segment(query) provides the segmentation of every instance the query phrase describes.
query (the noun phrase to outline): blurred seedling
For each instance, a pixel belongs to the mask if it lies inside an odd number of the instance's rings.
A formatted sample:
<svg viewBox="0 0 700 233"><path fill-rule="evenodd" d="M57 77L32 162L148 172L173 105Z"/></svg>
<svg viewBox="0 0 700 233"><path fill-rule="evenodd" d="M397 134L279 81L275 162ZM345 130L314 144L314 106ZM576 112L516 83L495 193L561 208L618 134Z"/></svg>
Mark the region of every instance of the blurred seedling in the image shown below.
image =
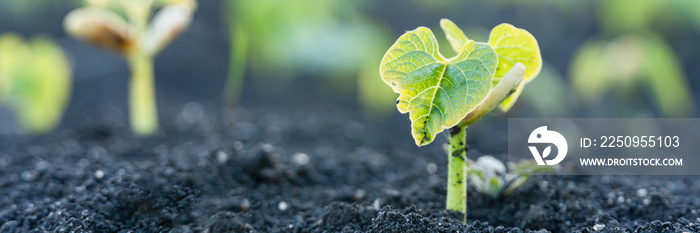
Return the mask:
<svg viewBox="0 0 700 233"><path fill-rule="evenodd" d="M54 128L59 123L69 99L71 91L71 70L69 62L62 49L49 38L41 36L36 37L28 41L24 41L18 34L10 33L3 33L0 37L0 102L9 106L15 113L20 126L28 133L33 134L44 133Z"/></svg>
<svg viewBox="0 0 700 233"><path fill-rule="evenodd" d="M230 63L225 89L225 103L230 107L235 107L239 103L243 82L271 92L284 90L292 79L304 77L319 77L319 84L335 95L350 95L356 85L358 103L366 113L374 117L389 116L394 97L391 91L382 87L382 81L377 78L376 70L386 45L391 39L382 24L360 11L373 2L357 1L300 0L292 1L265 0L225 0L225 16L230 42ZM262 79L246 80L245 76L252 75Z"/></svg>
<svg viewBox="0 0 700 233"><path fill-rule="evenodd" d="M573 57L570 70L572 89L584 103L592 105L599 104L609 95L622 104L616 105L614 111L624 114L636 113L645 108L646 102L651 102L662 116L669 117L686 117L692 114L695 106L691 89L680 59L673 49L661 36L651 32L646 33L630 34L617 37L609 41L602 41L590 40L583 44ZM644 96L649 96L651 101L644 101Z"/></svg>
<svg viewBox="0 0 700 233"><path fill-rule="evenodd" d="M507 171L505 165L499 160L491 156L480 156L475 162L467 159L467 176L473 187L479 192L492 198L508 197L531 176L535 174L550 172L555 171L556 167L552 166L540 166L534 161L522 161L519 163L508 163Z"/></svg>
<svg viewBox="0 0 700 233"><path fill-rule="evenodd" d="M127 61L130 67L131 73L129 101L131 126L134 133L140 136L149 136L158 130L158 120L154 89L153 62L156 55L186 29L189 25L197 5L196 0L86 0L86 6L72 11L64 18L64 26L67 32L74 37L87 41L101 48L115 52L123 56ZM152 12L159 8L151 20Z"/></svg>
<svg viewBox="0 0 700 233"><path fill-rule="evenodd" d="M525 84L535 78L540 71L542 63L539 47L535 38L527 31L508 24L501 24L493 28L487 43L477 42L468 39L460 28L448 19L442 19L440 24L453 50L458 54L446 59L439 51L437 40L430 29L422 27L406 32L389 48L380 65L380 77L398 94L397 107L401 113L409 113L414 141L420 147L432 142L436 135L444 130L449 128L448 167L446 209L464 213L464 222L466 222L467 155L466 134L467 127L498 107L503 112L510 110L522 91Z"/></svg>

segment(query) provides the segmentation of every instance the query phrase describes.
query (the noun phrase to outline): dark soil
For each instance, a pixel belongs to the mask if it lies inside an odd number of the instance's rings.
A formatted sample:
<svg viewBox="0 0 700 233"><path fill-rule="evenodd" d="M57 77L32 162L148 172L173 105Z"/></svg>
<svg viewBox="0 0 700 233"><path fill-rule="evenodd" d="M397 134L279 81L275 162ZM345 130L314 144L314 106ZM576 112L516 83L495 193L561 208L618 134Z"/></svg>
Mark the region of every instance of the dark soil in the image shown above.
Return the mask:
<svg viewBox="0 0 700 233"><path fill-rule="evenodd" d="M386 122L371 122L351 111L324 108L287 111L239 108L232 123L222 122L215 111L203 112L199 105L190 104L181 111L173 111L174 120L162 122L162 131L155 137L144 139L133 137L124 125L108 126L86 120L75 129L58 131L52 134L30 139L6 136L0 142L0 232L340 232L595 232L700 232L700 182L695 177L535 176L509 198L493 200L469 188L467 225L460 223L461 214L444 211L446 158L442 146L444 137L425 148L417 148L412 142L405 117L397 115ZM479 151L500 151L492 145L505 142L486 122L469 133L470 157L482 155ZM431 162L438 166L437 172L431 175L426 168Z"/></svg>

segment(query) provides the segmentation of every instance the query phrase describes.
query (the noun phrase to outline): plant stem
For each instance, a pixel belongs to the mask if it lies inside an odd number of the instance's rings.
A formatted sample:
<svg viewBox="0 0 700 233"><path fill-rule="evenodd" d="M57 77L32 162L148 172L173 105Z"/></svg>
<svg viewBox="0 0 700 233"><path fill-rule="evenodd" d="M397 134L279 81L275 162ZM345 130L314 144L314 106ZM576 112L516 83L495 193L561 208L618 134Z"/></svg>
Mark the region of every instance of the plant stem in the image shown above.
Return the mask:
<svg viewBox="0 0 700 233"><path fill-rule="evenodd" d="M228 76L226 83L226 89L224 90L225 96L225 102L228 107L235 107L238 103L241 93L241 89L243 84L248 53L249 41L248 33L241 23L237 22L230 26L230 38L231 42L230 47L230 58Z"/></svg>
<svg viewBox="0 0 700 233"><path fill-rule="evenodd" d="M466 162L465 164L467 147L466 144L466 133L468 124L464 123L461 123L449 129L448 169L447 188L446 209L460 212L464 214L463 223L466 223L467 209L467 185Z"/></svg>
<svg viewBox="0 0 700 233"><path fill-rule="evenodd" d="M154 133L158 128L158 121L155 97L155 93L153 73L153 57L138 52L128 57L128 61L131 69L132 77L130 81L130 94L129 98L130 104L130 115L131 127L135 134L139 136L148 136Z"/></svg>

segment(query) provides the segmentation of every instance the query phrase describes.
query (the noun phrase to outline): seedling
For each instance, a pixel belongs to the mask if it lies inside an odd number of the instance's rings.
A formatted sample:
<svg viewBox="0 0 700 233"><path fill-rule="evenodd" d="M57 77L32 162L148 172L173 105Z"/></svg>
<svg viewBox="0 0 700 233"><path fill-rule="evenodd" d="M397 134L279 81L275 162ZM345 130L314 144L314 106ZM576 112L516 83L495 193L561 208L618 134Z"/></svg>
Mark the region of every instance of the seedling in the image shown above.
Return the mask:
<svg viewBox="0 0 700 233"><path fill-rule="evenodd" d="M381 58L380 54L384 49L390 38L386 30L378 23L360 12L363 1L302 0L290 1L268 0L225 0L225 16L230 42L230 63L225 89L225 103L232 108L236 106L240 98L243 83L247 83L245 75L255 75L259 78L275 79L264 83L265 90L279 90L286 87L286 83L295 78L309 75L323 77L321 84L333 93L348 94L357 86L358 104L372 116L378 116L386 114L395 97L391 91L381 86L382 81L376 77L376 70ZM263 83L253 80L250 84L255 85Z"/></svg>
<svg viewBox="0 0 700 233"><path fill-rule="evenodd" d="M503 112L508 111L517 99L526 83L535 78L541 68L541 57L538 44L534 37L527 31L508 24L501 24L492 29L488 43L476 42L467 38L462 31L450 20L442 19L440 24L452 48L456 51L457 55L451 58L445 58L439 52L437 40L431 30L425 27L421 27L403 34L388 50L380 64L380 75L384 82L392 87L393 91L398 94L397 107L401 113L409 113L414 141L420 147L432 142L436 135L444 130L449 128L448 168L446 209L464 213L463 222L466 222L467 155L466 134L467 127L498 107Z"/></svg>
<svg viewBox="0 0 700 233"><path fill-rule="evenodd" d="M0 102L8 105L14 110L20 125L27 133L34 134L44 133L54 128L59 122L70 97L71 85L71 72L70 65L62 49L50 39L42 36L36 37L29 41L24 41L19 35L12 33L5 33L0 36Z"/></svg>
<svg viewBox="0 0 700 233"><path fill-rule="evenodd" d="M573 56L570 71L572 89L586 105L600 103L603 98L610 95L613 99L625 104L616 104L614 110L621 114L636 114L640 112L640 107L650 102L658 109L660 114L666 117L686 117L693 113L695 107L692 90L683 69L681 60L670 45L660 36L649 32L620 36L609 41L598 41L590 40L583 44ZM644 92L651 97L650 101L638 95Z"/></svg>
<svg viewBox="0 0 700 233"><path fill-rule="evenodd" d="M522 161L519 163L508 163L508 168L506 172L506 166L499 160L491 156L486 155L478 158L476 162L467 159L467 171L468 179L475 188L481 193L489 196L492 198L506 197L511 195L513 191L524 183L530 176L535 174L554 171L556 167L548 166L540 166L534 161Z"/></svg>
<svg viewBox="0 0 700 233"><path fill-rule="evenodd" d="M64 26L67 32L74 37L90 42L100 47L116 52L125 57L131 69L130 92L130 119L132 129L136 135L145 136L153 134L158 128L158 121L154 90L153 69L153 61L156 55L167 45L189 26L193 13L198 3L194 0L86 0L87 6L72 11L65 17ZM149 25L149 19L155 7L162 7L154 16Z"/></svg>

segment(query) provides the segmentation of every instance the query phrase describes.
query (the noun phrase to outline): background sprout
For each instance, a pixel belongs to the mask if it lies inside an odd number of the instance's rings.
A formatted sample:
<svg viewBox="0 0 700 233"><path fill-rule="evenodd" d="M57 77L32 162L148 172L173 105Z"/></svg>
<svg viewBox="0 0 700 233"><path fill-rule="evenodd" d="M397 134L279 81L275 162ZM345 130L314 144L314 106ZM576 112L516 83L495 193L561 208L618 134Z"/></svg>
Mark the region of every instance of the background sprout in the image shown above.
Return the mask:
<svg viewBox="0 0 700 233"><path fill-rule="evenodd" d="M525 82L531 80L538 74L542 63L537 42L531 33L508 24L501 24L492 29L488 43L475 42L467 38L459 27L447 19L442 19L441 25L452 48L456 51L457 55L451 58L445 58L439 51L437 40L430 29L423 27L405 33L390 47L381 62L380 71L382 80L392 88L394 92L400 94L396 102L398 110L402 113L409 113L413 137L417 146L426 145L433 141L435 135L449 128L448 167L446 209L465 213L463 222L466 222L466 206L467 156L466 133L467 127L498 107L505 112L513 105Z"/></svg>
<svg viewBox="0 0 700 233"><path fill-rule="evenodd" d="M102 48L114 51L125 57L131 69L130 92L130 118L132 129L137 135L146 136L154 133L158 127L158 120L154 89L153 68L153 59L160 51L189 26L193 13L197 6L197 2L193 0L86 0L87 6L73 11L65 17L64 26L67 32L75 37L92 43ZM149 19L155 6L162 7L153 17L149 24Z"/></svg>
<svg viewBox="0 0 700 233"><path fill-rule="evenodd" d="M589 104L599 103L608 93L612 93L615 98L621 99L628 103L617 111L634 111L631 106L644 104L638 93L641 90L648 92L651 96L652 102L663 116L670 117L685 117L692 113L695 106L686 76L680 63L680 59L676 56L668 43L659 36L652 33L622 35L608 42L589 40L576 53L571 63L570 73L573 91L578 94L583 102Z"/></svg>
<svg viewBox="0 0 700 233"><path fill-rule="evenodd" d="M27 132L33 134L43 133L55 128L59 122L70 97L71 87L71 72L70 65L62 49L51 40L45 37L36 37L29 41L24 41L19 35L11 33L0 34L0 102L8 105L13 109L22 128Z"/></svg>
<svg viewBox="0 0 700 233"><path fill-rule="evenodd" d="M301 0L295 1L260 0L226 0L226 18L230 43L230 64L224 92L226 102L229 107L235 106L238 102L245 75L261 74L266 79L274 79L274 82L264 82L264 90L273 90L288 87L288 82L296 78L320 77L323 88L339 95L352 95L353 87L357 86L359 104L372 115L388 114L394 98L393 93L389 90L381 87L382 81L376 78L376 70L385 47L390 41L383 24L374 20L361 12L361 8L374 3L356 1ZM254 85L262 82L258 80L246 80Z"/></svg>

